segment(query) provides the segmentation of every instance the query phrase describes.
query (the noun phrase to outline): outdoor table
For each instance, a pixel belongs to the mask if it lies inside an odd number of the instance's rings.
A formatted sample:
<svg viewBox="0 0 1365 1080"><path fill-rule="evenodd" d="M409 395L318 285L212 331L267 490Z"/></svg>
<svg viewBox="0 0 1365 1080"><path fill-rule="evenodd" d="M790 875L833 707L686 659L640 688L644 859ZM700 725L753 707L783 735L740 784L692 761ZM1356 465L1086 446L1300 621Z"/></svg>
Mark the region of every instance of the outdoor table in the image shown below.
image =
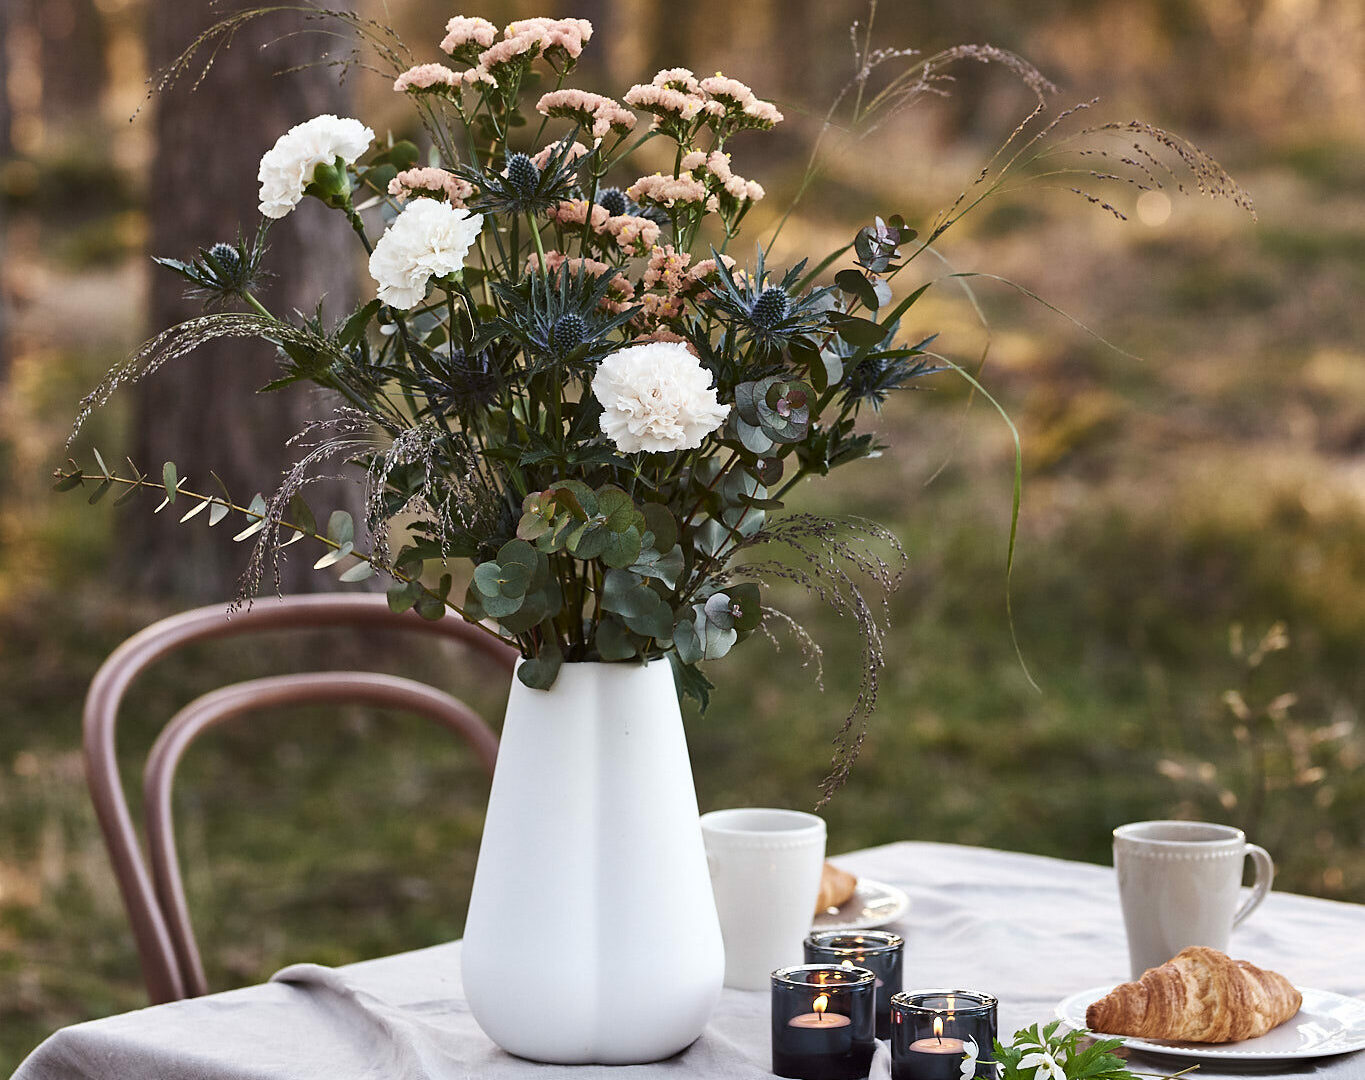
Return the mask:
<svg viewBox="0 0 1365 1080"><path fill-rule="evenodd" d="M15 1074L16 1080L175 1078L179 1080L384 1080L527 1077L564 1073L596 1078L687 1076L760 1079L769 1073L769 994L726 989L706 1032L688 1051L659 1064L624 1067L534 1065L500 1051L478 1030L462 997L458 942L334 969L299 964L264 985L168 1004L61 1029L34 1051ZM1056 1002L1074 991L1128 979L1128 958L1112 869L1042 857L931 843L904 842L836 857L834 862L863 877L897 885L910 895L910 909L892 927L906 937L905 987L952 986L997 994L1002 1036L1038 1020L1051 1020ZM1299 985L1365 998L1365 907L1275 892L1233 935L1231 954L1283 973ZM1326 1080L1365 1080L1365 1053L1274 1065L1202 1064L1199 1074L1316 1076ZM1133 1068L1167 1073L1191 1064L1187 1060L1133 1056ZM535 1017L534 986L528 986L527 1019ZM881 1054L872 1075L887 1075Z"/></svg>

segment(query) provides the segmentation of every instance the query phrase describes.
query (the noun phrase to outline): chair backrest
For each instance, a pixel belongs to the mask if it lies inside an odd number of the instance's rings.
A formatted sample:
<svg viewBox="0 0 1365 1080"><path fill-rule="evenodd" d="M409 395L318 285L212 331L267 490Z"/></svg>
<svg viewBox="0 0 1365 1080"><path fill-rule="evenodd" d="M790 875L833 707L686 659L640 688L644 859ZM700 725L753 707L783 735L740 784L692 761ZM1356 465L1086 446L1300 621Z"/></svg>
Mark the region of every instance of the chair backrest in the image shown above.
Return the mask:
<svg viewBox="0 0 1365 1080"><path fill-rule="evenodd" d="M478 670L502 680L515 668L516 652L482 630L454 617L428 622L412 612L394 614L383 597L370 594L330 595L322 594L263 601L229 619L219 605L196 609L155 623L121 644L97 671L86 698L84 714L84 761L92 799L134 935L150 999L155 1004L206 992L202 967L186 908L170 816L170 791L175 769L185 748L198 734L227 719L268 706L312 702L360 702L403 709L428 716L469 741L490 772L497 740L480 718L462 702L423 684L376 673L325 672L260 679L216 690L187 705L165 726L148 760L143 786L152 872L148 872L119 776L115 740L118 709L131 683L145 668L174 650L194 642L280 629L349 627L390 628L422 632L463 643L476 651L484 662Z"/></svg>

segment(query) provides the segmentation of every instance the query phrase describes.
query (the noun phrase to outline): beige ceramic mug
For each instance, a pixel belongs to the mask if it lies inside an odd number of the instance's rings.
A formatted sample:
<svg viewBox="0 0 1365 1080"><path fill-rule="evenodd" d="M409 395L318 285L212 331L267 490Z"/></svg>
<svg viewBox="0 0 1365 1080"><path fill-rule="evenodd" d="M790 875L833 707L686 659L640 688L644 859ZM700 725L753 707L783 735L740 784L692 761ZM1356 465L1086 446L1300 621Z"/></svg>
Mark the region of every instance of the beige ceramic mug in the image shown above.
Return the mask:
<svg viewBox="0 0 1365 1080"><path fill-rule="evenodd" d="M1272 884L1274 869L1270 855L1262 847L1249 843L1241 829L1211 823L1176 821L1151 821L1124 825L1114 830L1114 861L1129 946L1132 975L1136 980L1148 969L1164 963L1188 946L1203 945L1226 952L1231 929L1243 921L1264 899ZM1249 898L1238 907L1244 862L1249 854L1255 866L1255 879Z"/></svg>

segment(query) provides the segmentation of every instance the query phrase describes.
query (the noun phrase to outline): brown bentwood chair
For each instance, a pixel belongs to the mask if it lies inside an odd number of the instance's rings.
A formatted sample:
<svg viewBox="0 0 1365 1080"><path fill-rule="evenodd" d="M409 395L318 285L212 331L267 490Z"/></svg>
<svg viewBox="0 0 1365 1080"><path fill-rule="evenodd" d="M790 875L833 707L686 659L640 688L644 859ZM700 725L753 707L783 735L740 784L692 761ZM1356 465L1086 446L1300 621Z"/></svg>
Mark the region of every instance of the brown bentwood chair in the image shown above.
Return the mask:
<svg viewBox="0 0 1365 1080"><path fill-rule="evenodd" d="M498 741L486 723L463 702L426 684L380 673L327 671L261 678L218 689L191 702L166 724L150 753L144 773L144 810L150 870L143 858L119 776L115 748L116 713L129 686L144 669L171 652L193 642L282 629L349 627L421 631L468 645L497 676L511 676L516 652L458 617L427 621L410 611L395 615L384 596L369 594L331 595L323 594L263 601L229 619L221 605L200 608L157 622L125 641L103 664L91 683L84 707L84 760L92 799L132 927L149 996L154 1004L208 993L186 905L172 826L171 789L178 762L191 741L209 728L246 713L281 705L361 703L425 715L467 740L491 776Z"/></svg>

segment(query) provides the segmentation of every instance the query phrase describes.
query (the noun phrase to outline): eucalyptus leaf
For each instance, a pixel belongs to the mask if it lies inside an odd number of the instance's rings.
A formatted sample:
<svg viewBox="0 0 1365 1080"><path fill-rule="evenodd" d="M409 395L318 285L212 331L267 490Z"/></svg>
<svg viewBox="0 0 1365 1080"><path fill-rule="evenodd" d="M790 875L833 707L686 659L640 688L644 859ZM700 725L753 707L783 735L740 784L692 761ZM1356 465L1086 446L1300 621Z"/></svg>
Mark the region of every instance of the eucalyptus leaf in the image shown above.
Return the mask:
<svg viewBox="0 0 1365 1080"><path fill-rule="evenodd" d="M401 613L411 609L422 592L420 584L416 579L394 585L386 591L389 609L395 613Z"/></svg>
<svg viewBox="0 0 1365 1080"><path fill-rule="evenodd" d="M335 510L330 515L327 527L326 538L337 544L345 544L353 542L355 537L354 522L351 515L346 510Z"/></svg>
<svg viewBox="0 0 1365 1080"><path fill-rule="evenodd" d="M317 570L324 569L341 561L354 551L351 541L345 541L341 546L326 553L315 562L313 568Z"/></svg>

